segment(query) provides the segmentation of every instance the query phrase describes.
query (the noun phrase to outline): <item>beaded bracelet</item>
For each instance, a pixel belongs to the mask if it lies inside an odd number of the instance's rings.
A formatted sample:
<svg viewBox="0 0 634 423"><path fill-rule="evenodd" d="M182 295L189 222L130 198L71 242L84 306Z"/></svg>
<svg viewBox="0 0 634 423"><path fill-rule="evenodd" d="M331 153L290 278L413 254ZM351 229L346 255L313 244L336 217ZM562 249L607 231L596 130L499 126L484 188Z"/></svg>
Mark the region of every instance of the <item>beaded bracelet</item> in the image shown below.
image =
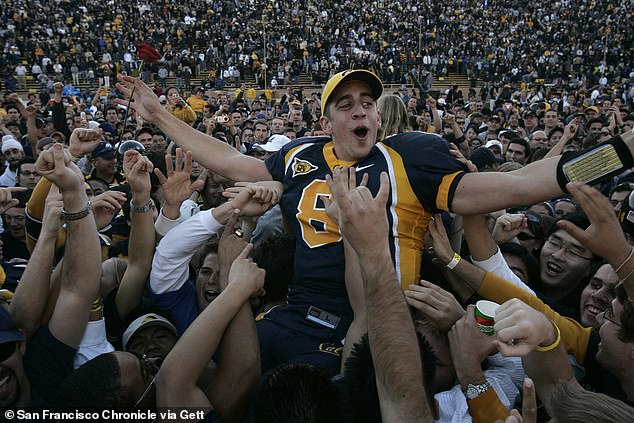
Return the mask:
<svg viewBox="0 0 634 423"><path fill-rule="evenodd" d="M90 201L89 200L85 208L77 212L67 212L66 210L62 209L62 215L64 220L67 221L73 221L82 219L87 216L89 215L92 210L92 205Z"/></svg>

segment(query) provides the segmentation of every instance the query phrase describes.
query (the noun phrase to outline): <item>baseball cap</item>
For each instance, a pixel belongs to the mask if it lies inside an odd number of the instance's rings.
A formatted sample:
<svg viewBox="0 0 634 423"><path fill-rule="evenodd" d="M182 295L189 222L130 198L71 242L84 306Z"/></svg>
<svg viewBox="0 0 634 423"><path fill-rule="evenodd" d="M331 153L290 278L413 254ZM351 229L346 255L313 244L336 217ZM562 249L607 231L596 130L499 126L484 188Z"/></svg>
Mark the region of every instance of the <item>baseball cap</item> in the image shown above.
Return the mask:
<svg viewBox="0 0 634 423"><path fill-rule="evenodd" d="M329 99L332 94L339 85L345 82L353 80L358 80L368 84L372 92L373 97L375 100L379 98L383 92L383 85L378 76L367 70L359 69L357 70L347 70L336 74L328 80L323 90L321 98L322 105L321 110L323 116L328 105Z"/></svg>
<svg viewBox="0 0 634 423"><path fill-rule="evenodd" d="M472 152L470 159L476 166L480 170L484 169L485 167L500 163L501 161L496 157L492 151L485 147L479 147Z"/></svg>
<svg viewBox="0 0 634 423"><path fill-rule="evenodd" d="M501 142L497 140L489 140L485 145L486 148L488 148L492 146L497 146L502 150L503 150L503 146Z"/></svg>
<svg viewBox="0 0 634 423"><path fill-rule="evenodd" d="M171 331L174 335L178 336L178 332L174 325L162 316L153 313L149 313L141 316L131 322L131 323L125 331L122 338L123 351L127 351L127 346L130 340L139 330L151 327L163 327Z"/></svg>
<svg viewBox="0 0 634 423"><path fill-rule="evenodd" d="M254 144L252 148L259 148L265 151L270 152L275 152L279 151L282 147L291 141L288 137L278 134L273 134L269 139L267 143L263 144Z"/></svg>
<svg viewBox="0 0 634 423"><path fill-rule="evenodd" d="M586 108L584 112L585 113L589 111L593 111L597 113L598 115L599 111L598 107L594 106L589 106L591 107Z"/></svg>
<svg viewBox="0 0 634 423"><path fill-rule="evenodd" d="M99 127L105 132L109 132L114 138L115 134L115 131L113 127L110 123L104 122L99 125Z"/></svg>
<svg viewBox="0 0 634 423"><path fill-rule="evenodd" d="M301 106L301 102L298 100L293 100L291 103L291 105L296 106Z"/></svg>
<svg viewBox="0 0 634 423"><path fill-rule="evenodd" d="M523 117L525 118L530 116L535 117L537 117L536 113L532 109L528 109L528 110L524 112Z"/></svg>
<svg viewBox="0 0 634 423"><path fill-rule="evenodd" d="M95 149L91 152L91 157L94 158L100 157L109 159L114 157L116 150L112 144L108 142L100 142Z"/></svg>
<svg viewBox="0 0 634 423"><path fill-rule="evenodd" d="M24 336L18 329L15 321L8 311L4 307L0 307L0 344L25 340Z"/></svg>

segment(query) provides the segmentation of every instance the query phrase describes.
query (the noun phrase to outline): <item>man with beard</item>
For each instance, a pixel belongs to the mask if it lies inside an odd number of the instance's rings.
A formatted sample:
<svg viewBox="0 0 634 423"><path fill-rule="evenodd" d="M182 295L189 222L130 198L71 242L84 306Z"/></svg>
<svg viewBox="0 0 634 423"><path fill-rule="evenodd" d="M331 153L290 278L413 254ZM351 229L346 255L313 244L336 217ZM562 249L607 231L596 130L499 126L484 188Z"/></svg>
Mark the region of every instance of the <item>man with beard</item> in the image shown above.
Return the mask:
<svg viewBox="0 0 634 423"><path fill-rule="evenodd" d="M3 136L1 151L7 162L7 166L4 172L0 177L0 185L11 187L16 185L17 179L17 169L20 162L25 157L23 148L21 144L11 136Z"/></svg>

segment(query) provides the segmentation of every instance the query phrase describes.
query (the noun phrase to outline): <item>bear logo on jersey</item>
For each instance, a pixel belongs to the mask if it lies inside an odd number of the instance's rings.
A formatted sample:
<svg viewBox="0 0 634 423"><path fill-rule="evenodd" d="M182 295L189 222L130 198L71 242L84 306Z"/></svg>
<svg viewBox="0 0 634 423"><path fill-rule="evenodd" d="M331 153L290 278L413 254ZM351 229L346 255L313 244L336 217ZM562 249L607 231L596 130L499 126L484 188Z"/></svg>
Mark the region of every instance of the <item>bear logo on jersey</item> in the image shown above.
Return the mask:
<svg viewBox="0 0 634 423"><path fill-rule="evenodd" d="M306 160L302 160L297 158L294 158L293 162L291 167L293 172L292 176L293 178L299 175L305 175L318 169L319 168Z"/></svg>

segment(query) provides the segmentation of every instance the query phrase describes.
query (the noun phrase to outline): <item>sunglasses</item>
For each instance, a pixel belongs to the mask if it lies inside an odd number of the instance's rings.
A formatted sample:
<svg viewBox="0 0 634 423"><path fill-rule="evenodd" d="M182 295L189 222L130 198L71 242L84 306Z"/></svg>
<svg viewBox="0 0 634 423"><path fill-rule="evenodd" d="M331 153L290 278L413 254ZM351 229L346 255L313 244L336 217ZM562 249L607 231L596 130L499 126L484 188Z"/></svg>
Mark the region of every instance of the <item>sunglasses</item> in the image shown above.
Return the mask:
<svg viewBox="0 0 634 423"><path fill-rule="evenodd" d="M527 221L535 224L539 224L541 221L539 217L535 214L529 211L521 211L520 213L525 215L527 219Z"/></svg>
<svg viewBox="0 0 634 423"><path fill-rule="evenodd" d="M523 241L533 240L537 238L527 233L520 232L517 236L516 236L518 240Z"/></svg>
<svg viewBox="0 0 634 423"><path fill-rule="evenodd" d="M16 350L17 344L18 343L14 341L12 342L11 342L0 344L0 362L2 362L8 359L13 355Z"/></svg>

